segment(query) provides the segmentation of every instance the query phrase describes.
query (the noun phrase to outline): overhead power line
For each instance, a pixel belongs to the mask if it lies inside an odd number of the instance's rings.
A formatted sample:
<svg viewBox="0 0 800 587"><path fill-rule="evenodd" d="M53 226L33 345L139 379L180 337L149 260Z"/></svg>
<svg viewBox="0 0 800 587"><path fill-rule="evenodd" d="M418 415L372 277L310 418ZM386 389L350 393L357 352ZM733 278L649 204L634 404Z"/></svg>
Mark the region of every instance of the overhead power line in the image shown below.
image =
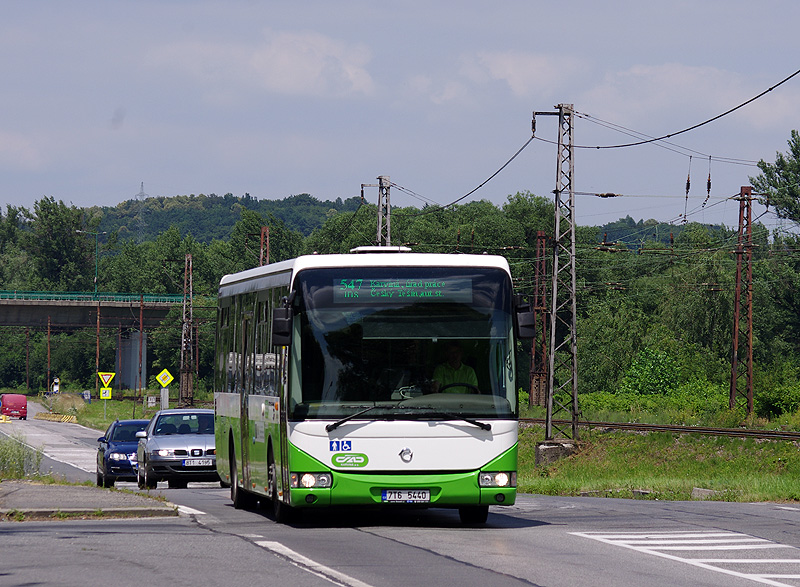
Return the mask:
<svg viewBox="0 0 800 587"><path fill-rule="evenodd" d="M757 100L790 80L800 74L800 69L799 69L779 82L746 101L715 116L704 121L678 131L666 134L661 136L628 143L611 145L575 145L574 148L585 149L612 149L629 147L652 143L665 140L691 131L706 125L730 114Z"/></svg>
<svg viewBox="0 0 800 587"><path fill-rule="evenodd" d="M480 189L500 173L521 154L524 149L534 140L535 136L532 135L504 164L480 184L462 196L446 205L436 206L420 212L416 214L410 214L407 216L419 216L443 210L454 205L468 197ZM425 197L415 193L417 197L421 198ZM407 188L402 188L402 190L408 192Z"/></svg>
<svg viewBox="0 0 800 587"><path fill-rule="evenodd" d="M676 143L664 140L660 140L645 133L631 129L615 123L603 120L590 114L576 112L576 116L598 125L621 133L632 137L659 141L656 146L683 156L690 157L693 155L700 155L712 159L717 162L746 166L757 166L758 161L731 157L715 156L680 145Z"/></svg>

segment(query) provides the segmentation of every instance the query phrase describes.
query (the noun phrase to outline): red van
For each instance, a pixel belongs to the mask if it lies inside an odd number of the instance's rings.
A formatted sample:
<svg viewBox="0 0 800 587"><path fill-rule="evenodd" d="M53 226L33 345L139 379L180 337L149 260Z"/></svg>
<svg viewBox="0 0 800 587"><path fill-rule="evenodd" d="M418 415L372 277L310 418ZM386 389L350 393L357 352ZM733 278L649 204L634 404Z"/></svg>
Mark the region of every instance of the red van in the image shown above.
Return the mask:
<svg viewBox="0 0 800 587"><path fill-rule="evenodd" d="M0 415L12 417L17 417L22 420L27 420L27 396L20 394L2 394L0 397Z"/></svg>

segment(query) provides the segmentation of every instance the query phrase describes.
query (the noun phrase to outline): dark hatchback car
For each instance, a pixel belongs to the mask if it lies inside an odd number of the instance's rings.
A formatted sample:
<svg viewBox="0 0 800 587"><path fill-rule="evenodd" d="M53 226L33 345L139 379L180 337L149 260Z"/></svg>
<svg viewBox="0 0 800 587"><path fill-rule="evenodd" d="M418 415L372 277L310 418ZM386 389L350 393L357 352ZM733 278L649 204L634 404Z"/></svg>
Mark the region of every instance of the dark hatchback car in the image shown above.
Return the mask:
<svg viewBox="0 0 800 587"><path fill-rule="evenodd" d="M136 451L138 443L136 433L144 429L150 420L116 420L109 427L104 436L98 439L97 462L97 485L104 487L113 487L116 481L137 481L136 465L137 461Z"/></svg>
<svg viewBox="0 0 800 587"><path fill-rule="evenodd" d="M209 409L169 409L157 412L150 421L145 430L137 434L139 441L137 449L138 465L138 486L142 489L154 489L159 481L167 481L170 488L185 488L190 481L220 481L216 468L216 458L214 428L214 411Z"/></svg>

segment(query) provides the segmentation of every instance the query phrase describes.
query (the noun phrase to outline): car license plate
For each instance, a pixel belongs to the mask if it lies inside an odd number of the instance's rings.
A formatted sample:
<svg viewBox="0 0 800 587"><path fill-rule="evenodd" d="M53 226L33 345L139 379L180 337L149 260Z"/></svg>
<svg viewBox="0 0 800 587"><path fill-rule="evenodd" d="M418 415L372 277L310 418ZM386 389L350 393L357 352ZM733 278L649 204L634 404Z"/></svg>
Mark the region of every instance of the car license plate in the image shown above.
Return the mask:
<svg viewBox="0 0 800 587"><path fill-rule="evenodd" d="M212 459L185 459L183 462L183 466L191 467L194 466L200 467L205 466L212 466L213 462Z"/></svg>
<svg viewBox="0 0 800 587"><path fill-rule="evenodd" d="M382 502L411 503L425 503L430 502L430 490L424 489L384 489L382 492Z"/></svg>

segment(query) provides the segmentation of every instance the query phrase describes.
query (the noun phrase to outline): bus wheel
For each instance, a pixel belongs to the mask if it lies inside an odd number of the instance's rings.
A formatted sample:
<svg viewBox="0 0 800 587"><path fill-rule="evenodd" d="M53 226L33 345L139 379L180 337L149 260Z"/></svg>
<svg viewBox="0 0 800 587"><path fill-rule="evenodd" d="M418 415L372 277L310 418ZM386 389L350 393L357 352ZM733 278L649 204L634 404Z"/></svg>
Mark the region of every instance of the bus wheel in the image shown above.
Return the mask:
<svg viewBox="0 0 800 587"><path fill-rule="evenodd" d="M238 474L238 470L236 462L235 453L232 446L229 455L231 481L230 488L231 500L235 509L246 509L246 497L245 492L239 485Z"/></svg>
<svg viewBox="0 0 800 587"><path fill-rule="evenodd" d="M268 455L268 482L269 496L271 500L274 520L279 523L289 523L294 517L294 509L290 506L282 502L278 494L277 481L278 470L274 460L274 458L271 446Z"/></svg>
<svg viewBox="0 0 800 587"><path fill-rule="evenodd" d="M459 513L460 519L463 524L483 524L487 521L488 515L488 506L467 506L459 508Z"/></svg>

